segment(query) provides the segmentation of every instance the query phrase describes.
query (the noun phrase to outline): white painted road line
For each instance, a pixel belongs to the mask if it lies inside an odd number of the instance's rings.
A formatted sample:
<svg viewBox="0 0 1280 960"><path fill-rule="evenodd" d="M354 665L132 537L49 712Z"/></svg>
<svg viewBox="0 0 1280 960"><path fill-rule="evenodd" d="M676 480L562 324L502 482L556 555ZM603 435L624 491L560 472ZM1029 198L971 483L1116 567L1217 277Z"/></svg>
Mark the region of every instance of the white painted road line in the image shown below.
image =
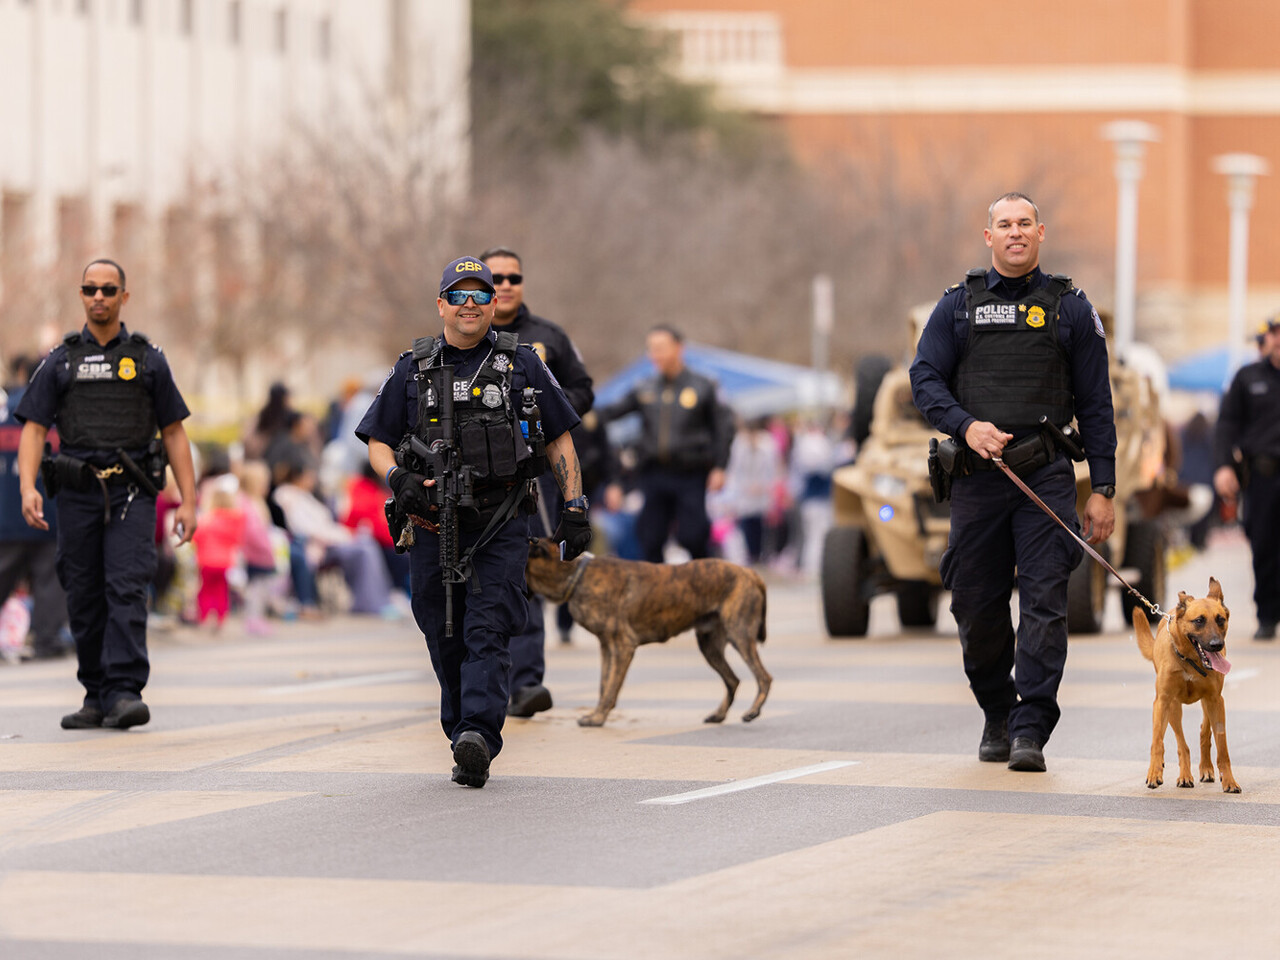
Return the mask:
<svg viewBox="0 0 1280 960"><path fill-rule="evenodd" d="M427 672L422 670L403 670L377 674L362 675L267 688L263 692L268 695L286 695L325 690L405 682L427 678Z"/></svg>
<svg viewBox="0 0 1280 960"><path fill-rule="evenodd" d="M725 794L746 790L773 783L789 780L858 764L860 761L831 761L804 767L791 769L678 794L640 801L643 804L676 805Z"/></svg>

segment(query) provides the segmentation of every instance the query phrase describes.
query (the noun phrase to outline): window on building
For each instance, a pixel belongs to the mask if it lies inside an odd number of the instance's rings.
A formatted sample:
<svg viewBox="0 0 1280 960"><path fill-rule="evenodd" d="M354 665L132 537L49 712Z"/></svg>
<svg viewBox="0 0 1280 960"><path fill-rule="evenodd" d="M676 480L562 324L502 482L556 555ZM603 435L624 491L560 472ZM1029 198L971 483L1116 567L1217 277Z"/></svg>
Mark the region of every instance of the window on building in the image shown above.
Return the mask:
<svg viewBox="0 0 1280 960"><path fill-rule="evenodd" d="M194 31L194 0L181 0L179 18L179 29L183 36L191 36Z"/></svg>
<svg viewBox="0 0 1280 960"><path fill-rule="evenodd" d="M317 51L319 59L327 62L331 57L332 30L330 18L326 16L321 18L318 24Z"/></svg>
<svg viewBox="0 0 1280 960"><path fill-rule="evenodd" d="M240 46L242 37L242 5L240 0L232 0L228 5L228 39L231 45Z"/></svg>
<svg viewBox="0 0 1280 960"><path fill-rule="evenodd" d="M135 25L140 25L144 22L145 14L145 0L131 0L130 20Z"/></svg>
<svg viewBox="0 0 1280 960"><path fill-rule="evenodd" d="M286 9L282 7L276 10L274 21L274 44L277 52L283 54L287 52L288 30L288 14Z"/></svg>

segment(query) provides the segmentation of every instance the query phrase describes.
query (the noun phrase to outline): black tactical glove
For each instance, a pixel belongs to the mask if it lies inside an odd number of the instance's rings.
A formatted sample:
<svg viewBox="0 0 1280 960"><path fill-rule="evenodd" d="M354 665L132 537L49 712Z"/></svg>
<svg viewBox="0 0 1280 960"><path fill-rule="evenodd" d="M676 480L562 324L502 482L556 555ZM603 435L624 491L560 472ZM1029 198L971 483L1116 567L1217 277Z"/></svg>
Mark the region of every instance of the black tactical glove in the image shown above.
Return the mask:
<svg viewBox="0 0 1280 960"><path fill-rule="evenodd" d="M563 510L559 524L552 536L553 541L564 543L564 560L571 560L582 554L590 544L592 532L585 510Z"/></svg>
<svg viewBox="0 0 1280 960"><path fill-rule="evenodd" d="M392 471L388 480L398 506L406 515L415 515L424 519L430 516L432 508L427 489L422 484L427 478L423 475L398 467Z"/></svg>

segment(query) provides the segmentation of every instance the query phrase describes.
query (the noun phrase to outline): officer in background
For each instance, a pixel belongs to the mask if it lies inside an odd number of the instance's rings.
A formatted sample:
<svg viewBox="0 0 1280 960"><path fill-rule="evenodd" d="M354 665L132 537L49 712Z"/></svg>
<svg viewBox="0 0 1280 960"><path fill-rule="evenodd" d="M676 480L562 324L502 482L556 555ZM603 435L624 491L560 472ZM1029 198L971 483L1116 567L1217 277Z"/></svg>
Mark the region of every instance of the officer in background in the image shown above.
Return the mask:
<svg viewBox="0 0 1280 960"><path fill-rule="evenodd" d="M1243 366L1235 375L1221 402L1215 435L1215 490L1226 501L1234 500L1243 490L1242 524L1250 541L1255 582L1254 598L1258 621L1255 639L1273 640L1280 617L1280 551L1275 538L1280 526L1280 317L1271 317L1258 332L1259 361Z"/></svg>
<svg viewBox="0 0 1280 960"><path fill-rule="evenodd" d="M523 267L519 255L507 247L492 247L479 257L490 269L495 289L494 329L498 332L511 332L518 336L520 343L531 346L558 382L565 396L579 417L586 417L594 401L592 381L572 340L560 326L530 312L523 300ZM529 717L554 705L551 694L544 684L545 666L545 624L542 598L530 594L528 622L524 629L511 638L510 716ZM551 525L559 524L561 500L554 479L544 474L538 481L540 498ZM544 526L540 513L531 518L531 536L548 536L551 531ZM571 433L577 451L583 448L580 424Z"/></svg>
<svg viewBox="0 0 1280 960"><path fill-rule="evenodd" d="M674 522L676 540L694 559L708 556L711 526L706 507L706 493L723 489L735 426L732 410L719 401L715 382L686 368L683 357L683 335L671 326L657 325L650 330L646 341L648 356L657 371L656 376L635 386L624 398L598 412L604 424L638 410L643 423L638 452L638 485L645 499L637 520L637 533L645 561L662 563L664 559L664 548ZM609 493L612 501L620 501L620 490Z"/></svg>
<svg viewBox="0 0 1280 960"><path fill-rule="evenodd" d="M27 388L32 360L19 354L10 363L10 378L0 396L0 474L0 605L4 604L22 577L28 581L32 607L31 622L33 640L30 658L38 660L60 658L67 654L61 635L67 620L66 596L56 574L56 514L49 514L50 530L30 528L23 518L17 454L22 426L12 414Z"/></svg>
<svg viewBox="0 0 1280 960"><path fill-rule="evenodd" d="M1089 301L1065 277L1044 275L1037 264L1045 230L1034 202L1020 193L1009 193L992 203L983 237L992 251L992 269L970 271L966 281L949 289L936 306L922 334L910 373L915 404L934 427L960 442L959 466L952 472L950 538L939 567L959 629L966 675L986 719L979 751L980 761L1004 762L1013 770L1045 771L1043 748L1061 715L1056 698L1067 655L1068 581L1084 550L991 462L998 456L1070 527L1079 532L1073 463L1040 421L1042 415L1061 429L1076 418L1088 461L1093 492L1085 505L1083 535L1091 544L1105 540L1114 531L1115 433L1104 329ZM1015 574L1021 605L1016 640L1009 605Z"/></svg>
<svg viewBox="0 0 1280 960"><path fill-rule="evenodd" d="M80 332L67 335L37 368L14 416L23 423L19 453L23 517L34 528L48 530L43 497L36 484L48 431L56 424L62 444L57 458L46 459L44 479L58 510L57 572L67 595L69 621L78 656L78 678L86 692L81 709L62 718L63 729L106 727L123 729L148 722L151 713L140 696L150 674L146 643L147 594L157 563L155 537L157 488L163 486L165 453L177 480L182 502L174 511L180 543L189 542L195 529L195 479L190 445L182 421L190 414L163 354L142 335L128 332L119 315L129 298L124 269L105 258L87 265L79 288L87 322Z"/></svg>
<svg viewBox="0 0 1280 960"><path fill-rule="evenodd" d="M499 754L509 698L510 638L524 628L529 608L524 575L529 546L529 508L540 440L545 437L545 455L565 504L554 538L564 544L564 556L571 559L586 549L591 537L578 462L569 431L579 420L544 364L512 335L491 330L495 306L491 271L478 258L462 257L445 266L436 303L443 323L443 337L416 339L413 349L400 356L355 432L369 446L369 461L392 489L398 513L413 518L410 554L412 610L424 634L441 691L441 725L453 748L453 781L478 788L487 781L491 758ZM451 495L450 482L465 473L474 479L462 493L475 507L458 511L458 562L446 568L441 559L441 540L452 528L441 524ZM424 467L423 448L455 465L447 473L434 464ZM523 399L526 386L537 391L537 415ZM459 567L466 572L463 583L444 583ZM408 539L395 522L392 531L404 543ZM451 412L444 398L453 397Z"/></svg>

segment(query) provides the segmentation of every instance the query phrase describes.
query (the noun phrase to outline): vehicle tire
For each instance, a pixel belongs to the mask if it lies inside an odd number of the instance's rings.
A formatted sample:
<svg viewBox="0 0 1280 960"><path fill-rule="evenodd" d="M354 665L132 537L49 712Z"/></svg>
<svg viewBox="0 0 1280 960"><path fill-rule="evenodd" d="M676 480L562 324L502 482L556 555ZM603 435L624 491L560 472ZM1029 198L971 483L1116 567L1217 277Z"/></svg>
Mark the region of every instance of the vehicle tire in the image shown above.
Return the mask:
<svg viewBox="0 0 1280 960"><path fill-rule="evenodd" d="M1164 597L1166 586L1166 539L1160 526L1155 520L1140 520L1129 524L1126 533L1126 542L1124 566L1138 569L1139 575L1133 586L1154 604L1160 604ZM1146 614L1149 622L1153 624L1159 620L1136 598L1122 588L1122 605L1126 624L1132 624L1132 611L1136 608L1142 608Z"/></svg>
<svg viewBox="0 0 1280 960"><path fill-rule="evenodd" d="M869 615L869 601L864 592L868 563L868 555L863 531L854 527L834 527L828 530L824 541L821 566L821 585L825 625L831 637L861 637L867 634Z"/></svg>
<svg viewBox="0 0 1280 960"><path fill-rule="evenodd" d="M905 628L931 628L936 625L940 591L927 582L919 581L906 581L897 586L897 602L900 624Z"/></svg>
<svg viewBox="0 0 1280 960"><path fill-rule="evenodd" d="M1098 634L1102 628L1107 592L1108 572L1090 556L1086 554L1079 565L1072 571L1068 586L1067 626L1069 634ZM1103 544L1096 547L1099 554L1110 561L1109 549Z"/></svg>
<svg viewBox="0 0 1280 960"><path fill-rule="evenodd" d="M875 397L885 376L893 368L893 361L887 356L880 354L871 354L859 359L855 366L855 399L851 417L850 436L860 448L869 435L871 426Z"/></svg>

